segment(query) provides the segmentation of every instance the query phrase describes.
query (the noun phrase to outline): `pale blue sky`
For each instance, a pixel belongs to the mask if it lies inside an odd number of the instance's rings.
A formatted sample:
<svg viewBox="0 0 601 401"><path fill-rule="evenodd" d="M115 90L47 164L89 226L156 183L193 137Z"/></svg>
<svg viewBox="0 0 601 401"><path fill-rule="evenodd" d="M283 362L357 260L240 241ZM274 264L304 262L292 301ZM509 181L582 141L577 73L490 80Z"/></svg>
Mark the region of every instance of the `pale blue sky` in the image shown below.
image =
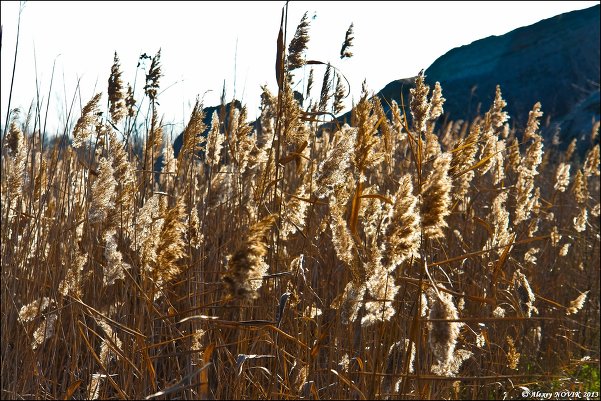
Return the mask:
<svg viewBox="0 0 601 401"><path fill-rule="evenodd" d="M50 97L49 134L61 126L65 110L65 93L69 103L74 95L78 76L82 80L76 105L84 104L98 91L105 93L114 51L119 52L124 81L133 83L139 54L153 54L162 47L162 89L166 89L158 98L165 122L174 123L176 133L187 120L196 95L205 95L205 106L218 104L224 79L229 100L234 94L248 106L249 118L257 117L260 98L260 86L266 83L273 92L277 90L274 71L276 41L283 2L29 2L25 3L22 14L19 52L11 108L20 107L26 112L36 93L35 50L40 94L46 103L53 64L56 60L53 90ZM514 29L566 12L596 5L600 1L508 2L319 2L290 1L288 19L290 39L303 13L308 10L311 24L307 58L331 63L342 71L351 82L351 95L357 100L364 78L370 90L377 91L392 80L413 76L451 49L491 35L501 35ZM0 116L3 124L6 114L14 52L19 2L2 1L1 98ZM354 58L340 60L339 53L346 30L352 21L355 27ZM319 92L324 69L316 69L314 91ZM143 87L143 72L138 73L138 87ZM351 102L349 97L346 101L347 109Z"/></svg>

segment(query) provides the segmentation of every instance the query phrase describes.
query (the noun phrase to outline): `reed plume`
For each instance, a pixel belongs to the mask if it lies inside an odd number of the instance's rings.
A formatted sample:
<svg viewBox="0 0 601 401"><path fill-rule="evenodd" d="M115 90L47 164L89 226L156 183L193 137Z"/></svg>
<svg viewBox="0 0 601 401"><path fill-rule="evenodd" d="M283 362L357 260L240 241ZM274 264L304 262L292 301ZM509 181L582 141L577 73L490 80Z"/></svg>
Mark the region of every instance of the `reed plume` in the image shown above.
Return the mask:
<svg viewBox="0 0 601 401"><path fill-rule="evenodd" d="M186 254L183 239L185 231L184 212L184 200L179 197L173 207L165 211L163 217L163 222L158 240L156 263L156 267L154 270L154 281L159 287L173 279L182 272L183 268L179 262Z"/></svg>
<svg viewBox="0 0 601 401"><path fill-rule="evenodd" d="M303 53L307 48L307 44L309 40L308 30L309 26L309 22L307 16L307 12L305 12L289 45L288 52L288 71L296 69L304 65L305 61L303 58Z"/></svg>
<svg viewBox="0 0 601 401"><path fill-rule="evenodd" d="M152 59L150 68L148 74L146 74L146 82L144 88L145 94L154 102L158 94L159 85L160 87L159 81L162 76L160 59L161 55L161 49L159 49L156 55Z"/></svg>
<svg viewBox="0 0 601 401"><path fill-rule="evenodd" d="M591 149L587 153L583 168L583 172L585 177L596 176L600 176L600 171L599 167L600 163L600 147L598 143Z"/></svg>
<svg viewBox="0 0 601 401"><path fill-rule="evenodd" d="M427 178L420 194L421 199L420 210L421 225L424 231L425 236L432 239L440 238L444 236L443 229L449 226L445 219L450 213L450 198L451 182L448 173L450 167L451 155L446 152L436 159L433 166L433 169Z"/></svg>
<svg viewBox="0 0 601 401"><path fill-rule="evenodd" d="M532 142L528 148L526 154L522 160L518 169L518 179L516 185L517 194L516 197L516 205L514 223L516 225L530 218L530 215L536 201L532 195L534 188L534 178L538 173L537 169L542 160L543 148L542 138L537 132L539 124L539 119L542 115L540 108L540 103L536 103L529 115L528 123L524 135L524 140L532 139Z"/></svg>
<svg viewBox="0 0 601 401"><path fill-rule="evenodd" d="M418 200L413 194L413 187L410 175L406 174L400 179L398 189L394 197L394 206L391 218L386 232L383 252L386 256L384 260L385 266L391 271L412 256L416 255L420 245L420 216L417 211L417 204Z"/></svg>
<svg viewBox="0 0 601 401"><path fill-rule="evenodd" d="M107 158L101 158L98 169L99 173L98 177L92 184L91 199L89 213L89 219L90 223L102 222L106 220L110 213L112 213L115 206L115 190L117 183L114 177L111 157Z"/></svg>
<svg viewBox="0 0 601 401"><path fill-rule="evenodd" d="M119 59L116 52L114 54L114 61L111 69L111 73L108 82L108 92L107 90L109 105L109 110L113 123L117 124L127 113L123 83L121 77L122 73L120 69Z"/></svg>
<svg viewBox="0 0 601 401"><path fill-rule="evenodd" d="M342 45L340 52L340 57L341 59L345 58L349 58L353 56L353 53L349 50L353 45L354 35L353 37L354 32L353 31L354 25L355 24L351 23L345 34L345 39Z"/></svg>
<svg viewBox="0 0 601 401"><path fill-rule="evenodd" d="M99 109L98 104L103 93L98 93L86 104L82 110L82 114L78 120L73 131L73 142L72 144L74 148L79 148L89 139L92 134L92 130L96 128L98 121L98 115Z"/></svg>
<svg viewBox="0 0 601 401"><path fill-rule="evenodd" d="M528 317L531 317L532 313L538 313L537 309L534 305L535 300L535 296L531 289L529 282L525 275L518 269L514 273L512 279L512 287L517 297L519 305L519 309Z"/></svg>
<svg viewBox="0 0 601 401"><path fill-rule="evenodd" d="M579 295L577 298L570 302L570 306L566 309L566 313L567 315L574 314L578 313L583 307L586 301L589 291L587 290Z"/></svg>
<svg viewBox="0 0 601 401"><path fill-rule="evenodd" d="M11 202L22 195L21 191L23 186L26 175L27 149L26 140L23 133L16 123L16 115L11 122L10 129L5 142L5 146L8 150L8 156L6 168L9 171L2 177L7 179L2 181L3 187L3 192Z"/></svg>
<svg viewBox="0 0 601 401"><path fill-rule="evenodd" d="M183 133L183 144L178 155L178 176L180 172L185 164L184 161L191 154L193 154L202 149L202 143L204 143L205 139L202 135L206 127L203 121L204 117L203 105L197 97L195 104L191 113L189 121Z"/></svg>
<svg viewBox="0 0 601 401"><path fill-rule="evenodd" d="M264 256L267 255L267 235L276 221L278 216L275 214L270 214L253 225L248 232L246 240L241 244L235 253L228 258L227 272L222 275L222 279L225 285L226 299L238 298L244 301L251 301L259 296L258 291L261 287L263 278L269 267L264 260Z"/></svg>
<svg viewBox="0 0 601 401"><path fill-rule="evenodd" d="M222 147L225 137L220 131L220 123L219 118L215 110L212 115L211 126L207 136L206 153L206 160L208 165L212 167L218 165L221 157L221 153Z"/></svg>
<svg viewBox="0 0 601 401"><path fill-rule="evenodd" d="M111 230L104 233L103 238L105 242L105 249L104 256L106 261L103 267L103 285L106 287L115 284L116 280L125 280L125 270L131 269L131 266L122 260L122 253L117 249L118 245L115 236L116 232Z"/></svg>
<svg viewBox="0 0 601 401"><path fill-rule="evenodd" d="M422 135L426 132L427 124L430 114L430 102L428 102L428 95L430 91L430 87L425 84L425 79L422 69L416 78L415 84L415 88L410 89L410 108L413 120L412 121L412 127L416 135Z"/></svg>
<svg viewBox="0 0 601 401"><path fill-rule="evenodd" d="M481 129L479 124L472 124L469 135L464 139L458 143L457 148L458 150L452 153L452 159L449 171L449 175L453 177L454 189L452 196L454 200L461 201L464 205L468 199L466 199L470 185L475 175L474 171L472 167L475 163Z"/></svg>
<svg viewBox="0 0 601 401"><path fill-rule="evenodd" d="M453 376L458 369L454 363L455 357L455 350L462 323L456 322L447 322L442 320L428 322L428 331L429 329L428 342L431 350L435 358L435 363L431 369L434 374ZM429 291L429 296L431 305L429 315L429 319L447 319L449 320L458 319L458 312L453 300L452 296L444 292L439 292Z"/></svg>
<svg viewBox="0 0 601 401"><path fill-rule="evenodd" d="M563 162L558 165L556 175L556 182L553 188L559 191L563 192L566 190L569 183L570 175L570 169L571 165Z"/></svg>

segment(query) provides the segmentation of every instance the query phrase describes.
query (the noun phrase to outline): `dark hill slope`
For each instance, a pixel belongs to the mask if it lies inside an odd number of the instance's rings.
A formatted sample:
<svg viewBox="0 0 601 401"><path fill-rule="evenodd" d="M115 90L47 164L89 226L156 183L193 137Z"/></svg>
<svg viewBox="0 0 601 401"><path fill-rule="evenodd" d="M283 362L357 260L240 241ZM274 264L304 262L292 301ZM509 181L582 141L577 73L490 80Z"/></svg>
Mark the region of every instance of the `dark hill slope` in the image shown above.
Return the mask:
<svg viewBox="0 0 601 401"><path fill-rule="evenodd" d="M507 110L512 118L510 123L518 129L523 128L533 105L540 100L546 121L561 127L563 144L567 144L571 138L591 131L593 117L599 121L600 43L600 5L586 9L563 14L512 31L501 36L491 36L451 50L436 60L425 72L427 83L433 86L436 81L441 83L443 95L447 100L444 106L446 119L461 120L472 119L477 113L487 111L494 98L496 84L500 84L503 96L508 103ZM413 78L392 81L378 93L384 106L393 99L400 103L401 89L407 106L409 97L409 90L413 85ZM350 120L348 113L339 120Z"/></svg>

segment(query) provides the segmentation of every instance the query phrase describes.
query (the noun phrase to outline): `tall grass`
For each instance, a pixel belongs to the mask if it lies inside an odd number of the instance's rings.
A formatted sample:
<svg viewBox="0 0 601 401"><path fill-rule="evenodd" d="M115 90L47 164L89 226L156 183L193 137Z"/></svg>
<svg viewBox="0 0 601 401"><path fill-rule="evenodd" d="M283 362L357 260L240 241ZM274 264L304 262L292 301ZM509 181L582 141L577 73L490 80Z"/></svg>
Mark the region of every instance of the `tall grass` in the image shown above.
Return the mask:
<svg viewBox="0 0 601 401"><path fill-rule="evenodd" d="M500 87L489 111L471 122L438 122L444 108L444 88L426 86L423 74L418 75L407 106L394 103L385 107L365 87L348 123L326 132L320 126L339 110L345 83L335 66L305 59L309 24L304 16L286 52L285 9L276 53L277 95L263 90L260 125L247 122L246 109L223 105L207 128L202 103L197 101L183 134L183 145L176 158L170 141L164 136L159 104L160 52L155 55L145 84L145 98L136 102L131 86L125 91L117 54L109 80L106 113L102 114L101 93L88 101L72 131L49 147L40 142L39 127L14 113L2 151L1 244L2 266L2 398L119 398L252 399L516 398L524 390L591 390L581 371L599 370L599 164L598 123L588 139L589 149L583 157L544 141L538 126L545 106L534 104L526 127L510 127ZM304 109L293 95L294 73L308 65L325 73L318 99L307 90ZM342 57L351 57L352 25L341 49ZM144 99L150 113L144 122L137 119Z"/></svg>

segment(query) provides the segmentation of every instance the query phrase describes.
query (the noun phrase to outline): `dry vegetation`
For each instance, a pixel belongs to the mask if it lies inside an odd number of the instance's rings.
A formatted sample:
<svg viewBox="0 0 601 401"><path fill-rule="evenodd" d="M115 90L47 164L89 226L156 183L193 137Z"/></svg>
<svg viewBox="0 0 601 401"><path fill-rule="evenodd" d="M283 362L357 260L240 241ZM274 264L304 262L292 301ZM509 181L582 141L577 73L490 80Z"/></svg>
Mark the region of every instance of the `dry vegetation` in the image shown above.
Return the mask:
<svg viewBox="0 0 601 401"><path fill-rule="evenodd" d="M2 145L1 253L2 257L2 398L75 399L96 398L259 399L514 398L528 390L599 390L599 159L598 126L584 141L590 144L587 154L575 154L575 142L564 152L540 136L541 104L533 105L527 127L510 127L500 88L489 111L471 122L439 122L445 101L440 85L429 88L420 74L406 106L392 104L388 113L366 88L353 110L351 122L322 133L318 127L341 109L346 87L335 67L305 60L309 24L305 17L290 41L281 27L276 68L279 92L263 91L260 128L249 124L244 109L222 107L206 128L201 101L193 108L177 158L164 133L157 100L161 72L160 53L152 57L141 102L133 99L133 88L124 89L117 56L111 73L104 116L99 93L85 105L75 126L48 147L40 137L40 115L33 112L22 121L15 113ZM310 96L311 83L304 84L305 109L293 97L294 73L309 67L325 72L319 97ZM351 57L352 26L340 56ZM138 112L148 106L150 116L140 123Z"/></svg>

